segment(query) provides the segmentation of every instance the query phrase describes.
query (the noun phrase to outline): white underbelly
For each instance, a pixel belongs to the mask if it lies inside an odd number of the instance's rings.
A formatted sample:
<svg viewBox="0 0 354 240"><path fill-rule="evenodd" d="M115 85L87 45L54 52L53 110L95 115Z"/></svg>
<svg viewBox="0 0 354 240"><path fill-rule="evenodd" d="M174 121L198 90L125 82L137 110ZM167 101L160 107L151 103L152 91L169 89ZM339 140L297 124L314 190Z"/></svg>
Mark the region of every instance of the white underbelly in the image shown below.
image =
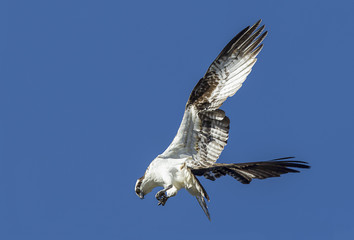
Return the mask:
<svg viewBox="0 0 354 240"><path fill-rule="evenodd" d="M178 173L177 171L174 177L173 185L179 190L186 187L186 177L183 170L180 170Z"/></svg>
<svg viewBox="0 0 354 240"><path fill-rule="evenodd" d="M186 159L156 159L151 167L151 168L155 169L154 174L156 177L156 179L160 179L161 183L165 187L170 184L171 184L176 188L179 190L183 188L189 188L187 187L191 184L187 183L191 180L190 171L186 168L185 163Z"/></svg>

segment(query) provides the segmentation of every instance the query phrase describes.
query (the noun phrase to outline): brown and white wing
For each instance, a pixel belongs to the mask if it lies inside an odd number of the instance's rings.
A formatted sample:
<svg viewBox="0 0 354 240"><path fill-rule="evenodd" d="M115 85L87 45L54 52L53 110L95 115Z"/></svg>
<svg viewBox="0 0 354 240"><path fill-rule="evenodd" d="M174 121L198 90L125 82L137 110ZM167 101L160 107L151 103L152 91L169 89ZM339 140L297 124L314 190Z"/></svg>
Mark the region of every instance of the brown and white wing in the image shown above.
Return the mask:
<svg viewBox="0 0 354 240"><path fill-rule="evenodd" d="M261 21L260 19L256 24L243 30L232 39L221 52L211 65L202 79L197 84L193 90L186 105L185 111L181 125L176 136L171 144L161 156L162 157L180 158L184 156L192 156L192 160L187 162L190 167L195 168L207 167L213 165L219 157L227 142L230 122L224 111L218 109L227 98L233 96L242 85L256 61L256 57L261 50L263 45L261 43L266 36L267 32L262 33L264 26L258 28Z"/></svg>
<svg viewBox="0 0 354 240"><path fill-rule="evenodd" d="M199 81L193 90L188 101L187 106L192 105L196 106L198 110L202 110L209 111L218 109L227 98L233 96L241 86L251 71L253 66L256 62L256 57L264 46L261 43L267 35L267 31L263 33L264 25L258 29L261 21L261 19L251 27L247 27L238 34L229 42L210 66L203 78Z"/></svg>

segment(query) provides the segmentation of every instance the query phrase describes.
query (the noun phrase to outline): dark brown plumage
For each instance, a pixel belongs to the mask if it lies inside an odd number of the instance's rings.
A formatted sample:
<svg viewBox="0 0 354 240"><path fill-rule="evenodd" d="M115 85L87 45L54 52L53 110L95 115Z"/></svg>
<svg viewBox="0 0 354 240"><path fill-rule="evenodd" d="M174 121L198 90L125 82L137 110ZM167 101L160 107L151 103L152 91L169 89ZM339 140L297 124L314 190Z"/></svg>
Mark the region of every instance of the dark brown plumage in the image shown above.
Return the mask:
<svg viewBox="0 0 354 240"><path fill-rule="evenodd" d="M293 159L293 157L287 157L285 158L281 158L268 161L253 162L243 163L235 163L231 164L217 163L213 164L213 166L206 168L192 169L192 173L198 176L203 176L208 179L213 181L217 178L227 175L231 176L237 180L244 184L248 184L254 179L263 179L273 177L278 177L282 174L293 172L295 173L300 171L292 168L310 168L307 162L300 161L288 160L286 159Z"/></svg>

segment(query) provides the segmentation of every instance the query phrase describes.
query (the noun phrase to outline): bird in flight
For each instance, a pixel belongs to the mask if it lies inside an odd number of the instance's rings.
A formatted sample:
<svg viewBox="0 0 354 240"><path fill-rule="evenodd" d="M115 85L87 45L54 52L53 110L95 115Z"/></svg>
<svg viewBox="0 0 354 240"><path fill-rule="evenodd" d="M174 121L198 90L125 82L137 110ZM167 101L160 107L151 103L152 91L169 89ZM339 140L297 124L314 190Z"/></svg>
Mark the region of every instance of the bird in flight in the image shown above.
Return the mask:
<svg viewBox="0 0 354 240"><path fill-rule="evenodd" d="M201 78L190 94L181 124L175 137L167 149L152 161L142 177L137 180L135 187L136 194L142 199L156 187L164 187L155 196L158 201L158 205L164 206L169 198L175 196L180 189L184 188L195 197L210 221L210 215L205 200L209 200L209 196L196 176L203 176L212 181L222 176L229 175L244 184L248 184L254 179L263 179L271 177L278 177L282 174L299 171L292 168L309 168L306 162L292 160L292 157L280 158L268 161L241 163L216 163L228 140L230 121L223 110L219 108L227 98L232 96L240 89L256 62L256 58L263 46L262 42L267 35L267 31L264 32L264 25L260 27L261 19L252 26L248 26L235 36L225 47L210 66L203 78Z"/></svg>

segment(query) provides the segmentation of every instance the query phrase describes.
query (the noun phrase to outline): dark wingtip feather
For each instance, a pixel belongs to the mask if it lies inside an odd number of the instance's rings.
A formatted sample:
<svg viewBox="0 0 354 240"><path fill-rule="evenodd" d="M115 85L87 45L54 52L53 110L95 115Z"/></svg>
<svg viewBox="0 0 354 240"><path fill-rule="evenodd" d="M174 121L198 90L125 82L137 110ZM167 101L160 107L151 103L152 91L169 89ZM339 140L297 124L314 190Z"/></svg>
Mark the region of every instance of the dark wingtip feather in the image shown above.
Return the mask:
<svg viewBox="0 0 354 240"><path fill-rule="evenodd" d="M260 24L262 21L262 19L260 19L250 28L257 28Z"/></svg>
<svg viewBox="0 0 354 240"><path fill-rule="evenodd" d="M241 43L239 47L237 48L239 52L244 52L243 55L246 55L246 52L250 52L256 47L257 47L260 42L263 41L264 37L264 33L262 34L260 38L257 39L257 38L265 28L265 25L262 26L256 30L255 28L254 30L255 32L250 35L245 41ZM247 51L244 50L248 49L247 50Z"/></svg>
<svg viewBox="0 0 354 240"><path fill-rule="evenodd" d="M273 159L271 161L285 160L288 159L293 159L296 157L294 156L288 156L290 157L285 157Z"/></svg>
<svg viewBox="0 0 354 240"><path fill-rule="evenodd" d="M265 32L257 38L255 39L256 40L252 39L253 42L247 45L247 46L244 50L243 55L247 55L254 52L256 48L257 49L258 49L257 46L264 40L267 35L268 32L267 31ZM257 34L260 34L261 31L257 32ZM253 54L252 56L256 56L258 53L257 54ZM263 29L262 30L263 32Z"/></svg>
<svg viewBox="0 0 354 240"><path fill-rule="evenodd" d="M219 54L214 61L218 61L219 58L225 54L230 51L235 42L237 42L245 33L249 31L250 27L251 26L248 26L245 28L236 35L223 49Z"/></svg>
<svg viewBox="0 0 354 240"><path fill-rule="evenodd" d="M309 168L311 167L307 164L309 164L308 162L300 161L286 161L287 164L294 164L295 167L305 168Z"/></svg>
<svg viewBox="0 0 354 240"><path fill-rule="evenodd" d="M310 163L303 161L299 161L295 160L285 161L284 160L292 159L296 158L293 156L289 157L285 157L281 158L273 159L267 162L279 162L279 164L284 163L284 165L288 166L289 167L293 167L304 168L308 169L312 167L308 165Z"/></svg>
<svg viewBox="0 0 354 240"><path fill-rule="evenodd" d="M200 176L201 175L214 177L214 179L222 176L229 175L244 184L249 184L253 178L259 179L263 179L271 177L278 177L283 174L290 173L299 173L300 171L294 168L307 169L311 168L310 167L307 162L292 160L296 157L290 156L292 157L286 157L265 161L231 164L215 163L212 167L201 169L192 170L193 173ZM252 174L252 177L246 173Z"/></svg>
<svg viewBox="0 0 354 240"><path fill-rule="evenodd" d="M251 51L258 46L259 43L264 39L265 35L263 34L260 36L261 40L260 42L257 38L256 43L257 44L253 44L252 41L263 31L265 26L263 25L260 29L256 30L259 26L263 19L259 19L256 23L251 26L249 26L245 28L240 32L227 44L213 62L217 61L223 56L231 54L236 48L241 48L243 45L246 49L250 43L253 47ZM256 32L251 39L250 38L254 32L255 30Z"/></svg>
<svg viewBox="0 0 354 240"><path fill-rule="evenodd" d="M256 57L262 49L264 45L262 44L260 45L252 52L251 57Z"/></svg>

